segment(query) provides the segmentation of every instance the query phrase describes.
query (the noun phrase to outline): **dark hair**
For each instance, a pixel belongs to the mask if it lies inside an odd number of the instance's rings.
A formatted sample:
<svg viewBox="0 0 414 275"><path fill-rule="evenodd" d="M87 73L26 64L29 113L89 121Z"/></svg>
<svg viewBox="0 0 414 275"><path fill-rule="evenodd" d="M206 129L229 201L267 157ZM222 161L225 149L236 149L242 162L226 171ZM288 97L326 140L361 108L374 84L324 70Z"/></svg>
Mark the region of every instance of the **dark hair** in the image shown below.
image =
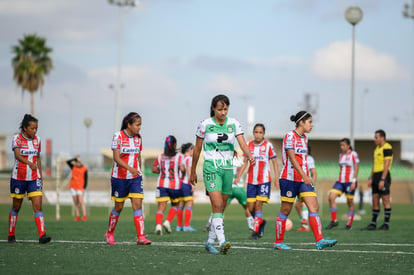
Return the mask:
<svg viewBox="0 0 414 275"><path fill-rule="evenodd" d="M353 149L351 145L350 139L346 138L344 138L340 140L340 142L344 142L349 146L352 151Z"/></svg>
<svg viewBox="0 0 414 275"><path fill-rule="evenodd" d="M177 141L175 137L171 135L168 135L166 139L164 145L164 155L169 156L171 157L176 155L176 145Z"/></svg>
<svg viewBox="0 0 414 275"><path fill-rule="evenodd" d="M38 122L38 119L33 116L30 114L25 114L22 120L19 128L20 128L23 133L25 127L26 129L29 126L30 122Z"/></svg>
<svg viewBox="0 0 414 275"><path fill-rule="evenodd" d="M311 117L312 117L312 115L306 111L300 111L295 115L291 115L290 118L291 121L295 122L295 123L297 127L300 121L304 121Z"/></svg>
<svg viewBox="0 0 414 275"><path fill-rule="evenodd" d="M258 123L254 125L253 131L258 127L262 127L264 134L265 132L265 128L264 124L260 123Z"/></svg>
<svg viewBox="0 0 414 275"><path fill-rule="evenodd" d="M191 143L186 143L182 145L181 148L181 153L184 154L190 149L193 148L193 144Z"/></svg>
<svg viewBox="0 0 414 275"><path fill-rule="evenodd" d="M220 94L221 95L216 95L212 100L210 110L210 117L213 117L214 115L214 110L213 110L217 105L220 102L228 106L230 105L230 101L228 97L224 95Z"/></svg>
<svg viewBox="0 0 414 275"><path fill-rule="evenodd" d="M381 136L379 137L384 137L385 140L386 138L386 134L384 130L380 129L376 131L375 132L376 135L377 133Z"/></svg>
<svg viewBox="0 0 414 275"><path fill-rule="evenodd" d="M121 131L127 128L127 125L130 124L134 123L136 119L141 118L141 116L137 113L135 112L131 112L123 118L121 127Z"/></svg>

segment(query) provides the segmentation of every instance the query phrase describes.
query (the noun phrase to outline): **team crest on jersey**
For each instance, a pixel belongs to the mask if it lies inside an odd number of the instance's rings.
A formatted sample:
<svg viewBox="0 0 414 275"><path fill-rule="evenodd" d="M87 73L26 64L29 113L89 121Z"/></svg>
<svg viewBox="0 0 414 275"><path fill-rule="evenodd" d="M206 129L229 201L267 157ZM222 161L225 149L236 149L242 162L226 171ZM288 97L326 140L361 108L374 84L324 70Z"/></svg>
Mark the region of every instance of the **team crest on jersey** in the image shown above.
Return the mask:
<svg viewBox="0 0 414 275"><path fill-rule="evenodd" d="M292 192L291 191L287 191L286 193L287 197L292 197Z"/></svg>
<svg viewBox="0 0 414 275"><path fill-rule="evenodd" d="M230 124L227 129L228 134L229 133L233 133L233 128Z"/></svg>
<svg viewBox="0 0 414 275"><path fill-rule="evenodd" d="M264 145L263 144L260 148L261 153L262 152L266 151L266 146Z"/></svg>
<svg viewBox="0 0 414 275"><path fill-rule="evenodd" d="M38 140L36 139L33 140L33 145L36 146L38 146Z"/></svg>

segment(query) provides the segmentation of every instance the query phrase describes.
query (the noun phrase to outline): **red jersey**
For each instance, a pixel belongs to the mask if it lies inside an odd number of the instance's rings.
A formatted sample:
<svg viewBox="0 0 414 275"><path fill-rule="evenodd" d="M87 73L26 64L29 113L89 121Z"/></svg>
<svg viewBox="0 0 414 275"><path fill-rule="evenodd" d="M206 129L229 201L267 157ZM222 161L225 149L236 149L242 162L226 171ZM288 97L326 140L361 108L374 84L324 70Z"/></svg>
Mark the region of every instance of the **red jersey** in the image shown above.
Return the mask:
<svg viewBox="0 0 414 275"><path fill-rule="evenodd" d="M191 170L192 164L192 156L185 156L184 154L182 162L183 166L184 164L185 169L185 173L183 177L181 178L181 182L185 184L190 184L188 174L189 176L189 171Z"/></svg>
<svg viewBox="0 0 414 275"><path fill-rule="evenodd" d="M25 138L22 134L18 134L13 137L12 142L12 149L13 153L17 147L20 151L20 155L25 159L33 163L37 164L37 160L40 159L41 146L41 142L40 137L36 136L32 139ZM29 166L21 162L16 159L13 168L11 177L16 180L31 181L40 178L40 173L37 168L36 170L32 170Z"/></svg>
<svg viewBox="0 0 414 275"><path fill-rule="evenodd" d="M283 169L280 178L298 182L303 182L303 178L301 176L296 170L288 157L287 152L289 150L293 150L295 153L295 158L298 162L301 168L305 173L305 174L309 176L309 171L307 163L307 153L308 143L306 135L300 136L296 131L292 130L285 135L283 142L283 146L282 150L283 154Z"/></svg>
<svg viewBox="0 0 414 275"><path fill-rule="evenodd" d="M272 144L268 141L264 141L260 144L255 144L252 140L248 144L251 154L256 160L256 166L249 166L248 175L248 184L258 185L261 184L266 183L271 181L270 172L270 166L269 164L270 160L276 158L276 154ZM246 157L245 153L243 157Z"/></svg>
<svg viewBox="0 0 414 275"><path fill-rule="evenodd" d="M157 187L161 187L166 188L173 189L177 190L181 188L180 178L179 173L179 167L182 162L183 156L182 154L177 154L172 157L165 156L164 154L160 154L152 166L159 168L160 172L158 179Z"/></svg>
<svg viewBox="0 0 414 275"><path fill-rule="evenodd" d="M140 168L139 157L142 150L142 138L138 135L128 136L123 129L122 131L114 133L111 150L118 151L122 160L131 167L141 171ZM130 179L135 177L126 169L121 167L114 161L113 166L112 173L112 177L120 179Z"/></svg>
<svg viewBox="0 0 414 275"><path fill-rule="evenodd" d="M351 182L353 178L357 175L354 175L355 169L355 164L357 164L360 162L359 159L357 152L350 150L349 152L345 153L341 153L339 156L339 160L340 172L338 182L342 183L346 183Z"/></svg>

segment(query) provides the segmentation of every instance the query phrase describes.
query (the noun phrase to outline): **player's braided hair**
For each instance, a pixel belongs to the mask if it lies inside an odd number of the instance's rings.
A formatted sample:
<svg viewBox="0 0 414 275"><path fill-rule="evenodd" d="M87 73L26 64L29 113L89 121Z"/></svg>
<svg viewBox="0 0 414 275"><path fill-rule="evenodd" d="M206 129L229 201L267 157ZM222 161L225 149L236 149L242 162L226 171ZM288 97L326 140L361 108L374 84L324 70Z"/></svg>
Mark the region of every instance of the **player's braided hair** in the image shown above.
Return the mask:
<svg viewBox="0 0 414 275"><path fill-rule="evenodd" d="M30 122L39 122L37 121L39 120L30 114L25 114L21 122L20 127L20 129L23 133L24 129L25 128L27 128L28 127Z"/></svg>
<svg viewBox="0 0 414 275"><path fill-rule="evenodd" d="M168 135L165 141L164 148L164 155L172 157L176 155L176 145L177 141L175 137L171 135Z"/></svg>

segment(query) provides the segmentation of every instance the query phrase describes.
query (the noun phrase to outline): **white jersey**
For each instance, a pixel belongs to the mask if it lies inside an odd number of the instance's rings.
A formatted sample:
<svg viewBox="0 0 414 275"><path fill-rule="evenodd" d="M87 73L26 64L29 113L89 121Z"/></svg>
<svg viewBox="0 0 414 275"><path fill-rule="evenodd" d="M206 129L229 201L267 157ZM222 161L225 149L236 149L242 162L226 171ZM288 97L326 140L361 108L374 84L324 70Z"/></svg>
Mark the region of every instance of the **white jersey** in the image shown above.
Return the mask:
<svg viewBox="0 0 414 275"><path fill-rule="evenodd" d="M357 153L357 152L350 150L349 152L345 153L341 153L339 156L339 160L340 172L338 181L342 183L344 183L351 182L354 177L355 179L355 164L359 164L359 157Z"/></svg>

